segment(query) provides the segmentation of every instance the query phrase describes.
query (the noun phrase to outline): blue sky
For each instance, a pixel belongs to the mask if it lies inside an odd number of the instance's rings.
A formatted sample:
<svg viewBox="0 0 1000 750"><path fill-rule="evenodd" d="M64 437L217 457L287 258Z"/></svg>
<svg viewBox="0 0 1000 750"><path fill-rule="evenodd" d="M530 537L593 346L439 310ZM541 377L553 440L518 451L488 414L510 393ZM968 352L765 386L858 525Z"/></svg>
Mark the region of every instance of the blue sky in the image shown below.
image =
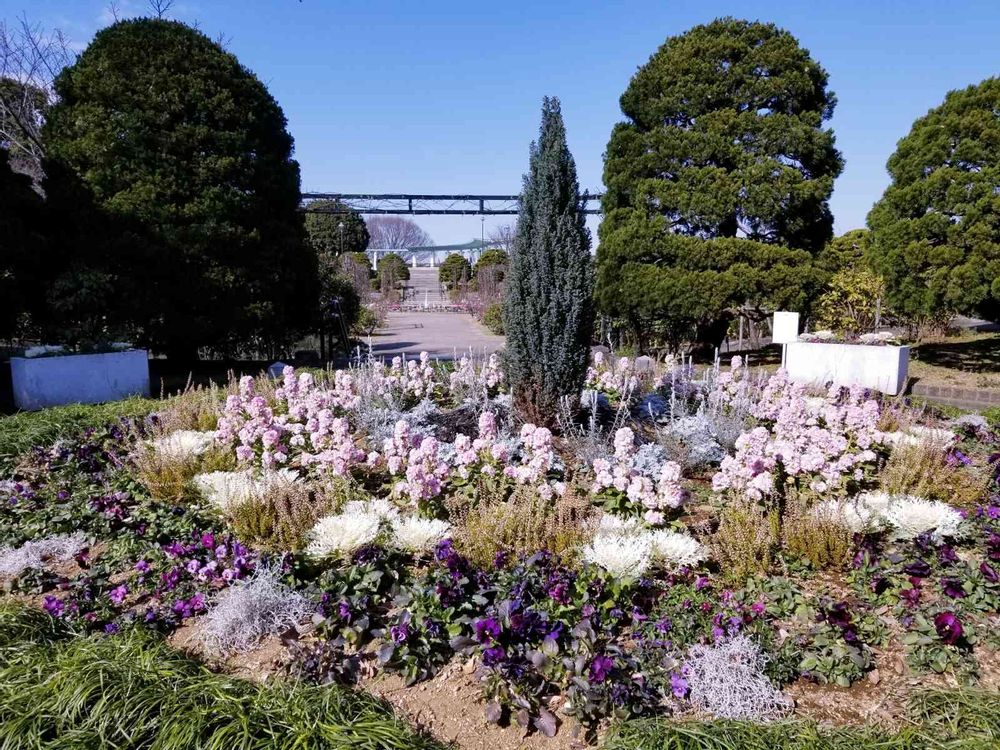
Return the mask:
<svg viewBox="0 0 1000 750"><path fill-rule="evenodd" d="M265 82L286 112L302 170L304 190L339 192L517 193L526 166L528 143L536 136L542 96L559 95L582 187L600 189L603 154L612 125L620 118L618 99L636 68L669 36L722 15L773 21L792 32L826 69L839 102L831 124L847 164L831 198L838 233L863 225L868 210L887 184L884 163L914 119L939 103L947 91L997 74L1000 43L1000 2L993 0L840 0L834 3L797 0L714 2L710 0L529 2L388 2L347 0L177 0L170 17L197 24L209 36L225 35L228 47ZM81 48L110 18L107 0L0 0L0 18L11 22L23 13L44 26L61 28ZM478 217L416 217L438 244L465 241L481 232ZM145 12L145 0L119 0L120 12L127 17Z"/></svg>

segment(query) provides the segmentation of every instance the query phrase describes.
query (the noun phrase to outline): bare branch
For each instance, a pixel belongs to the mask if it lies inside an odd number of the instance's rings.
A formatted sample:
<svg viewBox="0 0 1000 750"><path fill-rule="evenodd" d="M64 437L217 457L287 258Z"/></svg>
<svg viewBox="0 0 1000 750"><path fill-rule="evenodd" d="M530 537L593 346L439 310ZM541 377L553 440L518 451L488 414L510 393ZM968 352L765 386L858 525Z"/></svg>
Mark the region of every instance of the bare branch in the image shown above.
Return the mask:
<svg viewBox="0 0 1000 750"><path fill-rule="evenodd" d="M400 216L384 215L378 215L366 218L366 222L370 236L369 248L386 249L400 249L414 247L428 246L432 244L430 236L413 221Z"/></svg>
<svg viewBox="0 0 1000 750"><path fill-rule="evenodd" d="M169 12L174 3L174 0L148 0L151 11L157 18L161 19L165 17Z"/></svg>
<svg viewBox="0 0 1000 750"><path fill-rule="evenodd" d="M510 255L512 252L517 232L516 223L509 223L496 227L487 237L490 246L502 249Z"/></svg>
<svg viewBox="0 0 1000 750"><path fill-rule="evenodd" d="M41 161L45 152L41 134L45 113L56 101L53 82L58 73L74 60L67 41L60 31L48 31L22 17L17 25L9 25L0 21L0 145L10 152L12 163L18 171L29 174L37 181L41 174Z"/></svg>
<svg viewBox="0 0 1000 750"><path fill-rule="evenodd" d="M108 5L108 12L111 16L115 23L119 22L121 19L121 15L119 3L115 0L111 0Z"/></svg>

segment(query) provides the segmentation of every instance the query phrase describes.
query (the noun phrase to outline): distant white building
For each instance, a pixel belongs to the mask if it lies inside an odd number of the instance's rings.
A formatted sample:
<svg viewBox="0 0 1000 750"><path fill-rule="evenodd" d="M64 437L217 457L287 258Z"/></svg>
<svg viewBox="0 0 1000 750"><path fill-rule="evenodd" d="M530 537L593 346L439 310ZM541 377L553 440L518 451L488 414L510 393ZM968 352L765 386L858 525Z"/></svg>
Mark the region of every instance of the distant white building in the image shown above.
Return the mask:
<svg viewBox="0 0 1000 750"><path fill-rule="evenodd" d="M375 268L380 259L391 253L399 255L412 267L437 267L451 254L456 253L465 257L471 264L475 264L484 251L490 247L489 243L475 239L467 243L451 245L424 246L400 249L383 249L369 248L365 251Z"/></svg>

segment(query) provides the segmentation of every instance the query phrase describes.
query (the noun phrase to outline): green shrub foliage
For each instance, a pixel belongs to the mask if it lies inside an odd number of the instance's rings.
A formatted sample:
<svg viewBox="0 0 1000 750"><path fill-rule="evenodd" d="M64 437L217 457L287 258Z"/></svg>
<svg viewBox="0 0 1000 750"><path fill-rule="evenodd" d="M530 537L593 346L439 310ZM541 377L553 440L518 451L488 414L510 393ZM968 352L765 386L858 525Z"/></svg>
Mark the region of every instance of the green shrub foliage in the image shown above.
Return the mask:
<svg viewBox="0 0 1000 750"><path fill-rule="evenodd" d="M827 73L789 33L770 24L724 18L669 39L634 76L620 101L625 120L614 127L605 155L603 221L600 228L596 297L602 310L625 321L641 343L655 320L662 323L673 342L692 339L712 344L721 340L735 309L749 302L761 316L774 307L804 308L819 280L809 261L830 239L833 219L827 202L843 165L831 131L822 125L833 113L836 98L827 88Z"/></svg>
<svg viewBox="0 0 1000 750"><path fill-rule="evenodd" d="M460 284L470 282L472 275L472 267L468 260L460 254L456 253L451 253L441 265L439 271L439 278L441 282L447 285L449 289L456 289Z"/></svg>
<svg viewBox="0 0 1000 750"><path fill-rule="evenodd" d="M505 282L503 321L506 334L507 371L516 405L532 420L545 424L554 420L560 396L577 395L583 386L593 325L591 239L584 223L575 164L568 147L558 99L544 99L539 140L531 145L529 172L524 178L516 238Z"/></svg>
<svg viewBox="0 0 1000 750"><path fill-rule="evenodd" d="M144 293L136 297L132 316L149 343L168 352L191 356L199 345L225 349L249 340L272 340L290 336L308 320L315 308L316 258L305 241L299 209L299 165L291 158L293 146L282 111L261 82L233 56L203 34L180 23L155 19L133 19L116 23L100 31L74 64L62 71L54 84L60 100L49 112L44 133L49 155L80 176L100 210L143 229L144 241L133 243L135 255L143 255L142 282Z"/></svg>
<svg viewBox="0 0 1000 750"><path fill-rule="evenodd" d="M854 229L830 240L820 253L816 260L816 265L822 270L832 274L849 269L867 268L867 257L871 247L872 237L870 230L866 229Z"/></svg>
<svg viewBox="0 0 1000 750"><path fill-rule="evenodd" d="M942 104L914 123L908 135L901 140L887 164L892 182L870 213L867 221L874 234L871 261L885 278L889 302L897 312L914 319L931 319L957 312L977 314L992 320L1000 316L1000 118L1000 78L990 78L975 86L950 92Z"/></svg>
<svg viewBox="0 0 1000 750"><path fill-rule="evenodd" d="M500 248L490 248L484 252L477 260L473 269L474 275L478 275L479 271L483 268L494 266L504 266L508 265L510 259L508 253Z"/></svg>

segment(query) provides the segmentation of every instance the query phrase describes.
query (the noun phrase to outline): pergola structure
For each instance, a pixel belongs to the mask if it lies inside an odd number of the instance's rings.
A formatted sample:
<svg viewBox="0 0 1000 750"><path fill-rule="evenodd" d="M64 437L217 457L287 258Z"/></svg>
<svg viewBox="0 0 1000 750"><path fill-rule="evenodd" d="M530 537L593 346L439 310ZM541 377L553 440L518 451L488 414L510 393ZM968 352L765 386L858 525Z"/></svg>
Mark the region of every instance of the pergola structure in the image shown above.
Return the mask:
<svg viewBox="0 0 1000 750"><path fill-rule="evenodd" d="M302 210L310 213L310 204L316 201L336 201L362 214L369 215L386 214L397 215L516 215L519 211L520 195L435 194L352 194L330 193L303 193L302 198ZM581 196L582 211L588 215L600 213L599 204L602 194L584 192Z"/></svg>
<svg viewBox="0 0 1000 750"><path fill-rule="evenodd" d="M401 256L408 264L415 268L422 266L435 268L449 255L455 253L462 255L472 264L476 262L484 251L489 248L490 243L475 239L467 243L448 245L421 246L399 249L385 249L368 248L365 252L371 258L373 267L377 267L378 260L391 253Z"/></svg>

